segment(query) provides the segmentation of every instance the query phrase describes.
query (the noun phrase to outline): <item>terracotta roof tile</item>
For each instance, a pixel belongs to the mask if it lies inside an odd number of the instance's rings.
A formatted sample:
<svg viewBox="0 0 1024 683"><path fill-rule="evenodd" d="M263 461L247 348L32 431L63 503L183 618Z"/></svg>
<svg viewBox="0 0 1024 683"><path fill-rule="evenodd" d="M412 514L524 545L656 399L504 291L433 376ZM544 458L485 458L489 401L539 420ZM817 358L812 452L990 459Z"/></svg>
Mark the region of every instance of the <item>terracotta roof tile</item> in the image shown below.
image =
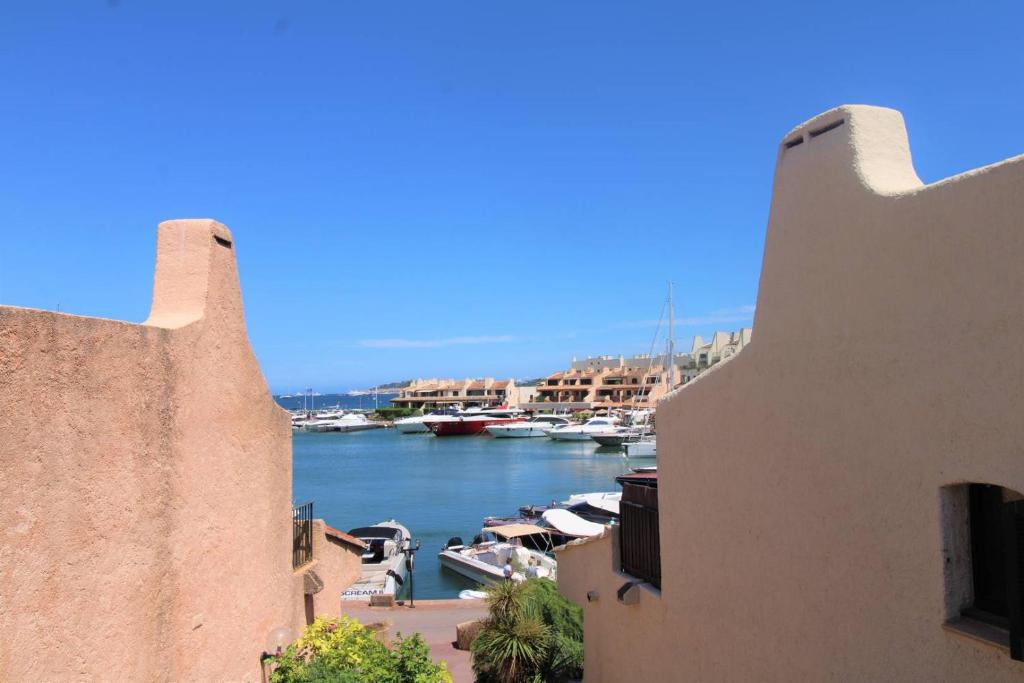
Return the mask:
<svg viewBox="0 0 1024 683"><path fill-rule="evenodd" d="M333 537L362 549L364 549L368 547L364 541L341 531L330 526L325 523L324 527L325 535Z"/></svg>

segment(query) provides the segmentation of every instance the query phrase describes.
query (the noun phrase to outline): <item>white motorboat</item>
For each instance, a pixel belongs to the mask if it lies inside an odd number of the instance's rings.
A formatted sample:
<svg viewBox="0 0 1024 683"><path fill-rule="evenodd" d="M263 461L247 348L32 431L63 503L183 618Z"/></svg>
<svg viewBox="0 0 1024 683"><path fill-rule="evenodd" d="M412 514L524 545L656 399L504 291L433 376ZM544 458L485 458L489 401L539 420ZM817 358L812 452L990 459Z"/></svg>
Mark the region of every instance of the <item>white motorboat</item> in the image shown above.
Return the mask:
<svg viewBox="0 0 1024 683"><path fill-rule="evenodd" d="M429 416L425 415L421 415L398 419L394 422L394 426L397 431L404 434L415 433L426 433L430 431L429 427L425 424L425 419Z"/></svg>
<svg viewBox="0 0 1024 683"><path fill-rule="evenodd" d="M333 427L334 422L346 414L342 411L332 411L330 412L324 412L313 414L309 420L304 423L303 427L306 431L319 432L336 431Z"/></svg>
<svg viewBox="0 0 1024 683"><path fill-rule="evenodd" d="M567 426L571 424L569 418L551 415L537 415L525 421L489 425L484 429L494 437L503 438L541 437L547 436L552 428L559 426Z"/></svg>
<svg viewBox="0 0 1024 683"><path fill-rule="evenodd" d="M547 435L554 440L567 441L590 441L592 433L605 431L617 425L619 419L612 417L595 417L580 425L574 425L550 430Z"/></svg>
<svg viewBox="0 0 1024 683"><path fill-rule="evenodd" d="M528 524L515 524L502 527L487 528L467 547L458 536L450 539L438 556L440 564L444 567L483 585L493 584L504 580L506 564L511 568L511 581L523 581L529 578L545 578L555 581L557 577L557 561L542 552L524 547L518 543L523 536L538 536L549 537L550 530ZM506 541L490 540L496 537L490 534L499 534Z"/></svg>
<svg viewBox="0 0 1024 683"><path fill-rule="evenodd" d="M618 515L620 511L620 503L622 496L622 492L594 492L596 493L573 494L562 504L568 507L576 506L584 503L594 508Z"/></svg>
<svg viewBox="0 0 1024 683"><path fill-rule="evenodd" d="M356 537L367 543L367 548L362 556L362 569L360 578L340 595L342 600L369 600L371 596L378 595L398 596L402 593L408 572L404 550L411 538L408 529L393 519L384 521L370 527L361 527L349 531L349 535Z"/></svg>
<svg viewBox="0 0 1024 683"><path fill-rule="evenodd" d="M368 420L365 415L358 413L336 413L329 418L325 416L308 423L305 427L306 431L321 432L349 432L380 428L385 424Z"/></svg>
<svg viewBox="0 0 1024 683"><path fill-rule="evenodd" d="M459 415L460 411L453 409L439 409L424 415L415 416L398 419L394 423L395 429L401 433L426 433L430 432L429 421L433 420L441 416L455 417Z"/></svg>
<svg viewBox="0 0 1024 683"><path fill-rule="evenodd" d="M656 457L656 438L644 438L637 440L623 442L623 447L626 457L632 458L637 457Z"/></svg>
<svg viewBox="0 0 1024 683"><path fill-rule="evenodd" d="M591 433L590 438L602 446L609 447L621 447L624 442L631 440L635 440L640 437L651 433L646 427L624 426L617 426L609 429Z"/></svg>

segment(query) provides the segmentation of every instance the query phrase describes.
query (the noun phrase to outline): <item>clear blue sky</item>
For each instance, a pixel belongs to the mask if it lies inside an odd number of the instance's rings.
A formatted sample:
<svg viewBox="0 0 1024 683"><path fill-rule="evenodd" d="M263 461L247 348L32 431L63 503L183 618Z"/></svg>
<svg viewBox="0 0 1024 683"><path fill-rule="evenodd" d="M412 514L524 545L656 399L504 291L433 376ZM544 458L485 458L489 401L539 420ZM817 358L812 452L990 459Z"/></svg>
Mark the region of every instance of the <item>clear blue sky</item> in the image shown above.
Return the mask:
<svg viewBox="0 0 1024 683"><path fill-rule="evenodd" d="M120 2L8 2L0 19L0 231L0 303L141 321L149 309L156 223L176 217L213 217L227 224L235 234L250 336L274 391L310 386L326 391L418 376L536 376L565 366L572 355L647 351L668 278L676 281L682 337L749 324L758 281L777 143L788 128L832 106L850 102L895 106L906 116L918 172L927 182L1024 152L1024 59L1021 3L392 2Z"/></svg>

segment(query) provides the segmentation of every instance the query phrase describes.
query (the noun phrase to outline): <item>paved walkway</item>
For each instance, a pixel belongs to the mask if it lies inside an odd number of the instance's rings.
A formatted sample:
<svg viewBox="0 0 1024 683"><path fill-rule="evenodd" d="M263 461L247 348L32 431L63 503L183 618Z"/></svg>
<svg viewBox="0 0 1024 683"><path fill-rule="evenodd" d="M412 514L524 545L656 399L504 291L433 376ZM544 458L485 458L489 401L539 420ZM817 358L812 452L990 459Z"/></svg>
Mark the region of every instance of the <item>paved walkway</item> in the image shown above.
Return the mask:
<svg viewBox="0 0 1024 683"><path fill-rule="evenodd" d="M456 600L417 600L415 608L397 606L388 608L343 605L343 612L365 624L377 622L390 622L389 636L393 638L399 631L403 634L420 633L430 647L432 657L435 661L446 660L455 683L473 683L474 679L470 662L470 652L457 650L452 646L456 638L456 624L486 616L487 610L484 600Z"/></svg>

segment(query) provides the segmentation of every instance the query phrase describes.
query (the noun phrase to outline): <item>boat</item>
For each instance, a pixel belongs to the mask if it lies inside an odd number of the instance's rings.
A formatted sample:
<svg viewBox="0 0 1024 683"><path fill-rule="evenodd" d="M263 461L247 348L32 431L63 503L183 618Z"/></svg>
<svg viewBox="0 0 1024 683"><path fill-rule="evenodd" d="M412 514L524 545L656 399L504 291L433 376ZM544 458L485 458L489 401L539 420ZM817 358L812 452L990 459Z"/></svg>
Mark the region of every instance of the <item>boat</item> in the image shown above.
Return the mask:
<svg viewBox="0 0 1024 683"><path fill-rule="evenodd" d="M544 513L550 510L564 509L587 521L602 524L618 523L619 515L619 498L600 499L582 499L560 503L553 502L546 506L541 505L523 506L519 508L519 516L507 517L488 516L483 519L484 527L496 527L513 524L538 524ZM597 496L602 494L589 494Z"/></svg>
<svg viewBox="0 0 1024 683"><path fill-rule="evenodd" d="M365 542L368 545L361 558L361 574L359 579L342 593L341 600L369 600L371 596L380 595L398 596L402 592L408 572L404 551L410 539L409 530L392 518L369 527L362 527L350 530L349 534Z"/></svg>
<svg viewBox="0 0 1024 683"><path fill-rule="evenodd" d="M588 521L566 509L553 509L543 513L542 518L548 525L562 535L572 538L587 538L599 535L605 531L605 524Z"/></svg>
<svg viewBox="0 0 1024 683"><path fill-rule="evenodd" d="M505 438L540 437L547 436L549 431L553 428L560 425L565 426L572 424L568 418L551 415L538 415L523 421L517 421L500 424L491 424L484 428L494 437Z"/></svg>
<svg viewBox="0 0 1024 683"><path fill-rule="evenodd" d="M627 441L642 436L650 435L652 433L645 427L637 427L619 426L611 429L590 433L590 438L602 446L611 447L620 447Z"/></svg>
<svg viewBox="0 0 1024 683"><path fill-rule="evenodd" d="M618 422L618 418L610 417L595 417L580 425L574 425L550 430L547 435L554 440L565 441L590 441L592 433L602 432L616 426Z"/></svg>
<svg viewBox="0 0 1024 683"><path fill-rule="evenodd" d="M530 549L520 543L523 538L532 536L549 537L549 531L535 525L521 524L486 529L474 539L474 543L468 546L458 537L451 538L437 556L441 566L483 585L495 584L508 578L514 581L523 581L529 578L545 578L555 581L557 574L557 562L543 552ZM512 575L506 578L506 565L510 570Z"/></svg>
<svg viewBox="0 0 1024 683"><path fill-rule="evenodd" d="M426 419L425 423L436 436L472 435L483 433L487 426L522 421L522 411L517 409L487 409L483 410L471 410L465 411L458 415L442 415Z"/></svg>
<svg viewBox="0 0 1024 683"><path fill-rule="evenodd" d="M643 438L636 440L626 441L623 445L626 457L630 458L639 457L656 457L656 440L653 436L649 438Z"/></svg>
<svg viewBox="0 0 1024 683"><path fill-rule="evenodd" d="M319 432L338 431L333 428L334 422L344 416L344 411L332 411L328 412L315 413L304 423L303 427L306 431L315 432Z"/></svg>
<svg viewBox="0 0 1024 683"><path fill-rule="evenodd" d="M414 433L427 433L431 430L425 421L435 416L446 415L457 415L459 411L451 409L433 411L426 415L415 416L398 419L393 423L396 430L403 434Z"/></svg>
<svg viewBox="0 0 1024 683"><path fill-rule="evenodd" d="M315 432L349 432L380 428L384 427L383 423L368 420L364 414L354 413L336 413L322 416L306 424L305 430Z"/></svg>

